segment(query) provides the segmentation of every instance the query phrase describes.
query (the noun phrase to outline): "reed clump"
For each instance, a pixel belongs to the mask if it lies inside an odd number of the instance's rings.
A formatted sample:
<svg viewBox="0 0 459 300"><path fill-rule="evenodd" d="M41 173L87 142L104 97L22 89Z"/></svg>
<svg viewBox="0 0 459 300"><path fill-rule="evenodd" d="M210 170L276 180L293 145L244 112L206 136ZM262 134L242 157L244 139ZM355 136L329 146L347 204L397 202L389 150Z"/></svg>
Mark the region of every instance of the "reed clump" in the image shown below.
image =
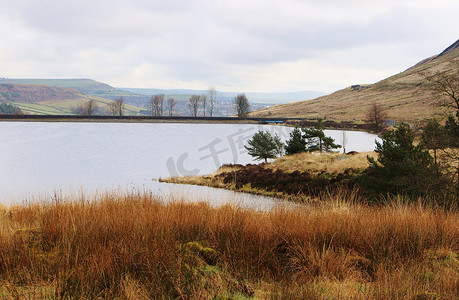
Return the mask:
<svg viewBox="0 0 459 300"><path fill-rule="evenodd" d="M248 210L228 205L216 208L204 203L188 203L181 201L168 201L148 193L122 195L106 195L97 199L66 201L58 199L50 203L4 208L0 214L0 295L6 298L46 298L193 299L283 299L302 297L312 299L453 299L459 295L459 216L457 212L392 201L390 206L374 207L359 204L346 196L329 194L306 206L282 207L266 212Z"/></svg>

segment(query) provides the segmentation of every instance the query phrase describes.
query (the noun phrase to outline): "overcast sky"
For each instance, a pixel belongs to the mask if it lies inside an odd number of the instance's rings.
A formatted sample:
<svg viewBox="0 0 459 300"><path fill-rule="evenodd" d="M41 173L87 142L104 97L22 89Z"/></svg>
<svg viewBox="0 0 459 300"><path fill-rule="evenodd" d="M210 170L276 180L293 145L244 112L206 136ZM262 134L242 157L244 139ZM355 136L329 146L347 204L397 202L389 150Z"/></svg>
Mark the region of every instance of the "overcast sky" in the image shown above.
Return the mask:
<svg viewBox="0 0 459 300"><path fill-rule="evenodd" d="M453 0L247 0L1 0L0 19L0 77L15 78L91 78L117 87L174 88L205 89L211 85L222 91L257 92L278 92L311 90L329 92L359 83L372 83L404 70L421 60L440 52L459 38L459 0Z"/></svg>

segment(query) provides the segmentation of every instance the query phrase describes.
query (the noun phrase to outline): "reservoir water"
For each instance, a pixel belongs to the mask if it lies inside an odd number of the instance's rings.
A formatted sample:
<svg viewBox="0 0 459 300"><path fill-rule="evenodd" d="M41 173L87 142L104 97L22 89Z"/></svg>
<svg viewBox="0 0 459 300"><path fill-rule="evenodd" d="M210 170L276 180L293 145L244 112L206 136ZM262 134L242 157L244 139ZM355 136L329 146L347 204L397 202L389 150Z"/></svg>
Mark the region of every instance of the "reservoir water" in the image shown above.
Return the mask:
<svg viewBox="0 0 459 300"><path fill-rule="evenodd" d="M283 140L287 139L292 128L272 125L153 123L72 123L18 122L0 122L0 152L2 156L0 163L0 203L8 204L50 197L57 192L61 194L102 192L116 188L126 190L144 189L171 193L171 187L156 181L159 177L201 175L215 171L223 164L230 163L246 164L254 162L244 148L247 140L259 130L266 130L279 135ZM374 149L376 136L364 132L346 131L346 151L370 151ZM343 130L325 130L326 135L333 137L338 144L342 143ZM195 190L183 193L199 193ZM234 197L228 194L224 197Z"/></svg>

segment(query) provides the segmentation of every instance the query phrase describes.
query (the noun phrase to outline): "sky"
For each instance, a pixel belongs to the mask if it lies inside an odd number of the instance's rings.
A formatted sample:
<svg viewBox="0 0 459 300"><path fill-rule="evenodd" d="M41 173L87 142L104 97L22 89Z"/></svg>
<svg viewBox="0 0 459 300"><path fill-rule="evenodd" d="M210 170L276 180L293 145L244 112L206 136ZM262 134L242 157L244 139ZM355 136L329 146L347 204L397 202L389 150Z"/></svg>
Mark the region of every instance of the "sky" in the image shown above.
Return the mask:
<svg viewBox="0 0 459 300"><path fill-rule="evenodd" d="M222 91L255 92L274 92L317 91L328 93L355 84L373 83L405 70L423 59L439 53L459 38L459 0L244 0L0 0L0 78L89 78L118 87L172 89L206 89L211 86Z"/></svg>

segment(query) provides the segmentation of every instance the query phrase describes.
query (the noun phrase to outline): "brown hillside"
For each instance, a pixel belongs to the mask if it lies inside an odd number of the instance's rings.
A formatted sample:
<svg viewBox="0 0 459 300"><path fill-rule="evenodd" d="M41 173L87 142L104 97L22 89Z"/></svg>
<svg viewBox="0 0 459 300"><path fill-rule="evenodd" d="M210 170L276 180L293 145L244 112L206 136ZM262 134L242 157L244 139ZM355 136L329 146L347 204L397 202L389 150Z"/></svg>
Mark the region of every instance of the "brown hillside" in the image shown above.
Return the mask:
<svg viewBox="0 0 459 300"><path fill-rule="evenodd" d="M419 72L434 72L438 71L457 72L459 65L459 40L439 55L427 59L405 71L374 84L362 85L354 85L325 96L310 100L274 106L263 110L252 112L249 116L256 117L270 117L313 118L321 117L326 119L344 121L365 120L365 113L373 102L384 105L388 110L389 117L397 121L416 122L439 115L443 115L445 111L433 105L432 95L421 87L425 79Z"/></svg>
<svg viewBox="0 0 459 300"><path fill-rule="evenodd" d="M5 102L37 103L46 101L65 100L84 98L79 91L72 89L49 86L30 84L0 84L0 102Z"/></svg>

